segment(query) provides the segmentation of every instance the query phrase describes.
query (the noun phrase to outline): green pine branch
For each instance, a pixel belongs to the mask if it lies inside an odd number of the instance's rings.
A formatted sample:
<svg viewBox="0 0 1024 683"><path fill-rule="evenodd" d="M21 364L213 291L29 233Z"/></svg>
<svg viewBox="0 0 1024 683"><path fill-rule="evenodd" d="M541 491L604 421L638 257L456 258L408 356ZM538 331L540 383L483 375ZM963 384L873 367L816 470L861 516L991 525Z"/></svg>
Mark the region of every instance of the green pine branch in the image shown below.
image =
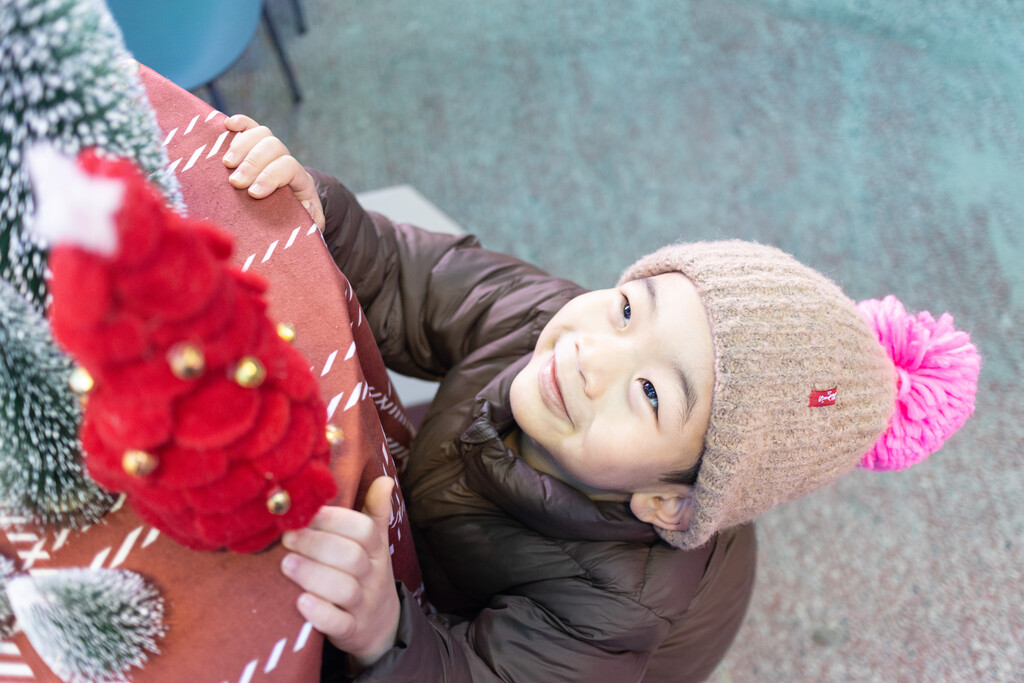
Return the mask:
<svg viewBox="0 0 1024 683"><path fill-rule="evenodd" d="M17 575L8 582L7 593L19 627L23 630L38 655L61 679L73 683L92 683L98 681L126 681L130 669L144 665L149 655L158 653L157 640L164 635L164 604L156 589L134 572L124 570L71 568L37 575Z"/></svg>
<svg viewBox="0 0 1024 683"><path fill-rule="evenodd" d="M69 388L68 381L72 368L70 361L54 345L46 322L34 308L8 284L0 279L0 514L35 525L77 528L98 521L111 507L117 498L98 487L85 473L78 436L81 409L77 398Z"/></svg>
<svg viewBox="0 0 1024 683"><path fill-rule="evenodd" d="M137 66L124 47L120 32L102 0L0 0L0 275L41 308L45 301L45 253L25 235L23 222L34 213L34 203L24 159L28 146L44 140L72 156L91 146L134 160L177 208L184 209L174 172L166 170L168 161L153 113L137 75Z"/></svg>

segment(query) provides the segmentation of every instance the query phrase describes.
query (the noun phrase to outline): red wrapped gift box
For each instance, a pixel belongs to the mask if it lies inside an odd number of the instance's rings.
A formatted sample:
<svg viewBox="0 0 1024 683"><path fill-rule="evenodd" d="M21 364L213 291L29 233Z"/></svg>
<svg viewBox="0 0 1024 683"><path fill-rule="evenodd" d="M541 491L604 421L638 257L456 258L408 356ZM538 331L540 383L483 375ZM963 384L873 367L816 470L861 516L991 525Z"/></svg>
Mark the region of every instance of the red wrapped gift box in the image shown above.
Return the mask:
<svg viewBox="0 0 1024 683"><path fill-rule="evenodd" d="M235 235L234 263L268 278L269 317L295 326L295 346L309 362L319 382L331 422L343 429L344 442L335 448L331 466L340 491L333 503L359 509L368 484L379 475L398 477L393 454L406 453L413 434L398 396L394 396L384 365L351 287L336 267L311 218L287 190L258 201L231 187L221 158L232 136L223 126L224 115L143 66L140 74L165 137L164 143L191 216L208 219ZM132 569L152 581L165 598L167 635L160 643L161 653L130 674L135 681L318 681L323 638L294 609L299 590L278 569L285 552L278 543L265 552L247 555L191 551L172 541L123 506L83 533L32 529L0 535L0 551L30 571L79 566ZM422 599L422 583L401 495L396 486L391 531L394 574ZM6 651L0 652L0 668L5 680L59 681L37 656L21 632Z"/></svg>

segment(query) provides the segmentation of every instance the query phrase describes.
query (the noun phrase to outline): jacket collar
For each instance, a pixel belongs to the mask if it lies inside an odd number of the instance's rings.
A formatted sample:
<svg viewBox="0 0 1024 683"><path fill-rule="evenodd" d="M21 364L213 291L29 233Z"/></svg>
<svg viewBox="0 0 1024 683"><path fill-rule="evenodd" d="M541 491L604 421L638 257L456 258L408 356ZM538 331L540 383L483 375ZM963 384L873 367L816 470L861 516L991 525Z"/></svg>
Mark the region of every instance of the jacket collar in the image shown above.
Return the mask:
<svg viewBox="0 0 1024 683"><path fill-rule="evenodd" d="M634 518L626 503L590 500L585 494L556 478L533 469L501 441L515 426L509 398L512 381L531 359L528 354L502 371L479 393L471 415L460 435L460 450L465 462L467 481L470 487L524 525L548 536L581 540L623 541L649 543L658 540L653 527Z"/></svg>

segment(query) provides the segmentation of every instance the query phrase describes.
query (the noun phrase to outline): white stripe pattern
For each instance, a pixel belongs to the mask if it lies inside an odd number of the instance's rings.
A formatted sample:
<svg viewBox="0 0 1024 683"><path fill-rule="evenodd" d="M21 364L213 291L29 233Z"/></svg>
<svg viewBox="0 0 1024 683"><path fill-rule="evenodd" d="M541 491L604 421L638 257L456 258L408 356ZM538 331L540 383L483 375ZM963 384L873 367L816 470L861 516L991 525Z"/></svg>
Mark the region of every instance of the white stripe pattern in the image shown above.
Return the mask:
<svg viewBox="0 0 1024 683"><path fill-rule="evenodd" d="M206 157L208 159L215 155L220 148L227 136L229 131L225 130L217 139L209 152Z"/></svg>
<svg viewBox="0 0 1024 683"><path fill-rule="evenodd" d="M42 550L45 543L45 539L41 539L35 544L31 550L27 551L18 551L18 556L23 560L23 569L28 569L32 567L36 560L46 560L50 559L50 554Z"/></svg>
<svg viewBox="0 0 1024 683"><path fill-rule="evenodd" d="M261 262L264 263L269 260L280 240L276 240L270 244Z"/></svg>
<svg viewBox="0 0 1024 683"><path fill-rule="evenodd" d="M60 531L56 538L52 549L55 551L60 549L65 543L69 537L70 533L70 529L65 528Z"/></svg>
<svg viewBox="0 0 1024 683"><path fill-rule="evenodd" d="M344 392L340 392L332 398L328 404L327 409L327 419L330 420L333 416L335 412L340 401L344 394Z"/></svg>
<svg viewBox="0 0 1024 683"><path fill-rule="evenodd" d="M321 377L325 376L330 370L337 355L338 351L334 350L329 356L320 374Z"/></svg>
<svg viewBox="0 0 1024 683"><path fill-rule="evenodd" d="M304 648L307 642L312 629L312 624L309 622L305 622L296 641L295 645L293 648L293 652L297 652Z"/></svg>
<svg viewBox="0 0 1024 683"><path fill-rule="evenodd" d="M146 548L158 539L160 534L159 530L155 528L151 528L149 532L143 542L141 547Z"/></svg>
<svg viewBox="0 0 1024 683"><path fill-rule="evenodd" d="M282 638L276 642L263 668L263 673L270 673L279 666L289 638ZM291 652L297 653L305 647L312 631L312 624L306 621L300 629ZM247 663L237 683L249 683L253 679L260 661L259 659L253 659ZM228 683L225 679L222 683Z"/></svg>
<svg viewBox="0 0 1024 683"><path fill-rule="evenodd" d="M264 668L264 673L268 673L275 669L279 661L287 641L287 638L281 638L276 644Z"/></svg>
<svg viewBox="0 0 1024 683"><path fill-rule="evenodd" d="M353 407L358 402L360 393L362 382L357 383L344 408L342 412L347 411Z"/></svg>
<svg viewBox="0 0 1024 683"><path fill-rule="evenodd" d="M17 526L28 523L28 518L21 516L0 515L0 526L7 528L17 527Z"/></svg>
<svg viewBox="0 0 1024 683"><path fill-rule="evenodd" d="M239 679L239 683L250 683L255 672L256 668L258 664L258 660L251 660L247 665L242 675Z"/></svg>
<svg viewBox="0 0 1024 683"><path fill-rule="evenodd" d="M194 151L192 155L186 165L181 171L184 172L190 169L194 165L206 146L204 144Z"/></svg>
<svg viewBox="0 0 1024 683"><path fill-rule="evenodd" d="M101 569L110 553L112 548L107 547L96 555L90 565L90 569Z"/></svg>
<svg viewBox="0 0 1024 683"><path fill-rule="evenodd" d="M370 392L370 396L377 407L379 411L386 413L395 419L408 429L412 430L412 424L404 410L400 407L398 403L374 388Z"/></svg>
<svg viewBox="0 0 1024 683"><path fill-rule="evenodd" d="M32 681L36 680L32 671L28 665L21 663L5 662L0 664L0 676L5 683L12 683L19 680Z"/></svg>
<svg viewBox="0 0 1024 683"><path fill-rule="evenodd" d="M121 565L129 555L133 546L138 539L145 527L140 525L126 537L110 565L110 568L115 568Z"/></svg>

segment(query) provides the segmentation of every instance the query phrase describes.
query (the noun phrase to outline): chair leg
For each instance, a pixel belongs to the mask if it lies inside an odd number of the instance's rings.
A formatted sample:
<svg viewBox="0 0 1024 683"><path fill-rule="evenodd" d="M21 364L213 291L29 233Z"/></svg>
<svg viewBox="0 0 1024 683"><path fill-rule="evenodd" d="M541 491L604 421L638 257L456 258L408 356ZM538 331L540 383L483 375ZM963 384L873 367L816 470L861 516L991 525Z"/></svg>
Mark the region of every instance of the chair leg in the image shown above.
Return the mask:
<svg viewBox="0 0 1024 683"><path fill-rule="evenodd" d="M295 17L299 33L304 34L307 29L303 11L300 0L291 0L291 3Z"/></svg>
<svg viewBox="0 0 1024 683"><path fill-rule="evenodd" d="M289 63L281 42L272 19L267 9L265 3L262 10L263 20L268 32L274 48L285 74L287 82L292 94L293 102L297 103L301 101L302 97L295 76Z"/></svg>
<svg viewBox="0 0 1024 683"><path fill-rule="evenodd" d="M219 90L216 86L214 81L210 81L206 86L211 96L214 108L223 113L227 114L224 101Z"/></svg>

